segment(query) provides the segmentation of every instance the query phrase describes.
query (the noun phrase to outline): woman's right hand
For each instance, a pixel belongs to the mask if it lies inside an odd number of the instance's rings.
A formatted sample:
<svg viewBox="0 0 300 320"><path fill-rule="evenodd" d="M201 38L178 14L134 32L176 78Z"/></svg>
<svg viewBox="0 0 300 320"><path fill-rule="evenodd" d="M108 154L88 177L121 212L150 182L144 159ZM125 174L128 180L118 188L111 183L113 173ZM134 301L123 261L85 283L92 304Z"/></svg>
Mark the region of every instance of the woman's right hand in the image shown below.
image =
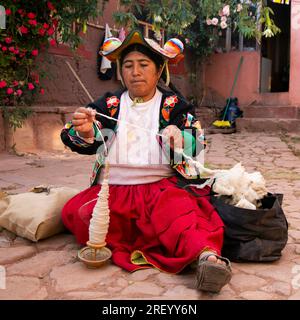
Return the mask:
<svg viewBox="0 0 300 320"><path fill-rule="evenodd" d="M73 126L74 124L74 129L77 131L80 136L86 138L90 138L94 136L93 123L95 119L96 110L89 108L81 107L77 109L76 109L73 115L72 122Z"/></svg>

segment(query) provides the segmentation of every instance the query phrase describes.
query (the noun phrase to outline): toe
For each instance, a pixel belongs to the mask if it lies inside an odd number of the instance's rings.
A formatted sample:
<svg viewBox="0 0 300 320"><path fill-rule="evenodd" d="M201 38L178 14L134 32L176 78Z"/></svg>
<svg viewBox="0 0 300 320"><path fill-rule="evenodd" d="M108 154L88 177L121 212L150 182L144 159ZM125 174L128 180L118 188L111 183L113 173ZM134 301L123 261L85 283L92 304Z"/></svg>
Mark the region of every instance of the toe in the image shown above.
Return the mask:
<svg viewBox="0 0 300 320"><path fill-rule="evenodd" d="M208 257L207 260L213 262L217 262L218 260L216 256L214 255L212 255Z"/></svg>

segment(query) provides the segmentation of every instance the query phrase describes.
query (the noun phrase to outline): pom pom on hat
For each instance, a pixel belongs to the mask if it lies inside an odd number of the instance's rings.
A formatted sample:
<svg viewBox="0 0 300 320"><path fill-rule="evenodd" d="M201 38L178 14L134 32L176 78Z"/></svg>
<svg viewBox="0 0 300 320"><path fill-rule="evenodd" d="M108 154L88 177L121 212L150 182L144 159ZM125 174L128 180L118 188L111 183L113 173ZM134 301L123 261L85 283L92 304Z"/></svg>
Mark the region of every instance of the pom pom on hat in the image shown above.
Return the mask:
<svg viewBox="0 0 300 320"><path fill-rule="evenodd" d="M164 46L164 50L172 54L177 54L177 55L183 52L184 48L183 42L176 38L172 38L167 41Z"/></svg>
<svg viewBox="0 0 300 320"><path fill-rule="evenodd" d="M113 37L106 39L103 44L102 48L103 52L105 55L113 51L119 47L122 43L122 41L120 39Z"/></svg>

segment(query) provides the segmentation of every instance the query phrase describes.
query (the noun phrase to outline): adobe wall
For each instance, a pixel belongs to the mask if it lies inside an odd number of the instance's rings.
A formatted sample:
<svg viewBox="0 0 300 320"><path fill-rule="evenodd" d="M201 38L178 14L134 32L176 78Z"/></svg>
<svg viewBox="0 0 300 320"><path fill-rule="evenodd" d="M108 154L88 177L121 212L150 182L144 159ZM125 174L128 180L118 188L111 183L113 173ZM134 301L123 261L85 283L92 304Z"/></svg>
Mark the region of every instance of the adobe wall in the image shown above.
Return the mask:
<svg viewBox="0 0 300 320"><path fill-rule="evenodd" d="M206 99L214 99L217 104L226 103L226 98L229 97L241 56L244 56L244 59L233 95L234 96L238 97L240 105L247 105L257 99L259 87L260 67L260 56L258 52L228 52L230 53L213 54L208 58L204 65L204 82L206 97Z"/></svg>
<svg viewBox="0 0 300 320"><path fill-rule="evenodd" d="M291 5L291 51L290 74L290 89L289 94L290 104L300 104L300 74L299 69L300 71L300 39L299 35L300 29L300 3L292 0Z"/></svg>

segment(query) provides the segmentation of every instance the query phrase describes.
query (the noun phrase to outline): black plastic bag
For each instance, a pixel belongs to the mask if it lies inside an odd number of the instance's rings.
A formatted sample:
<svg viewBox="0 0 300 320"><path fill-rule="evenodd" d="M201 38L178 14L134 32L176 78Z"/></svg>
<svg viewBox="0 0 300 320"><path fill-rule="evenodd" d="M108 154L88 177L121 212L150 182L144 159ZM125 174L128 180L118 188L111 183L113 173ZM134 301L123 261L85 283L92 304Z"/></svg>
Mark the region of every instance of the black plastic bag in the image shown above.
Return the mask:
<svg viewBox="0 0 300 320"><path fill-rule="evenodd" d="M252 210L240 208L227 204L220 198L214 195L211 196L211 201L218 212L225 225L224 244L222 250L222 255L228 258L232 261L239 262L262 262L278 260L281 256L281 252L287 243L288 235L288 224L281 206L283 197L283 194L269 194L262 199L262 209Z"/></svg>

